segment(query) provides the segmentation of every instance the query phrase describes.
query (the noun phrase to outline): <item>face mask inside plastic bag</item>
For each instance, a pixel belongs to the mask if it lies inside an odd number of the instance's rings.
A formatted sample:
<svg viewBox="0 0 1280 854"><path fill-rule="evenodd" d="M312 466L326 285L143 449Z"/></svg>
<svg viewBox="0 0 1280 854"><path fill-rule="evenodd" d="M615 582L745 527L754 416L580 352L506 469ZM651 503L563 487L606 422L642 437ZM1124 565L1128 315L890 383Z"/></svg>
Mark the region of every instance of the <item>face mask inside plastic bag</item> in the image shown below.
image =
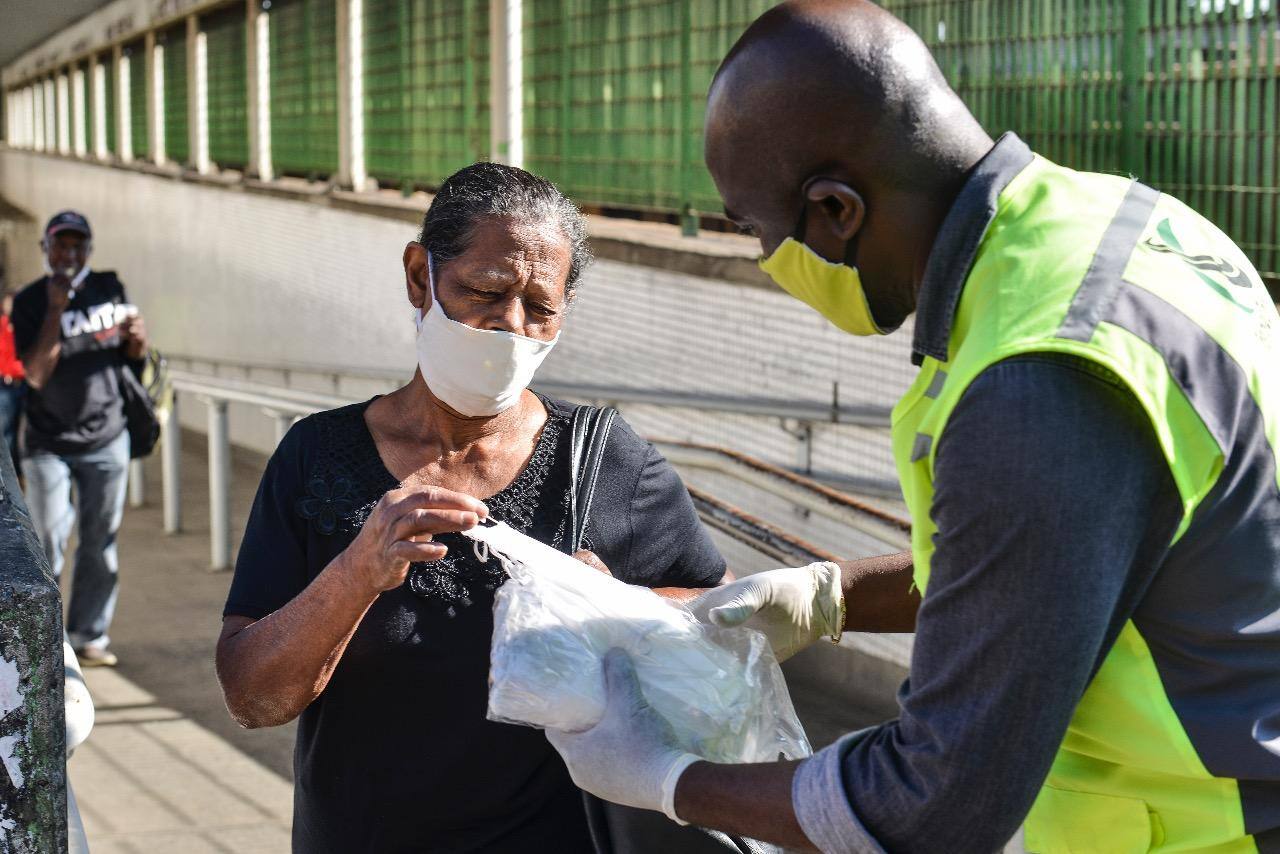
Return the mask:
<svg viewBox="0 0 1280 854"><path fill-rule="evenodd" d="M490 720L571 731L587 730L602 718L606 701L602 659L615 646L631 655L646 700L669 722L681 748L715 762L744 763L808 757L812 751L790 700L785 681L764 635L751 629L714 627L700 623L686 610L667 602L648 589L627 585L499 522L467 530L479 557L500 560L512 579L496 593L488 714Z"/></svg>

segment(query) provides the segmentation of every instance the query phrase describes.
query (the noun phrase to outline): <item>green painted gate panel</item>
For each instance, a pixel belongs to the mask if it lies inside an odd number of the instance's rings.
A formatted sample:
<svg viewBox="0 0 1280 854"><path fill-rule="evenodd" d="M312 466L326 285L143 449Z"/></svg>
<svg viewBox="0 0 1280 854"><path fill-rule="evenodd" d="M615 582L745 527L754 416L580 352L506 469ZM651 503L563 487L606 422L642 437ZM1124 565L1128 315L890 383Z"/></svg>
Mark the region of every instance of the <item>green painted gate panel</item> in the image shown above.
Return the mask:
<svg viewBox="0 0 1280 854"><path fill-rule="evenodd" d="M1280 77L1280 4L1272 0L884 0L884 5L912 25L931 47L949 81L993 135L1013 128L1037 151L1072 168L1132 175L1189 203L1230 234L1269 280L1280 279L1280 190L1276 182L1278 168L1277 81Z"/></svg>
<svg viewBox="0 0 1280 854"><path fill-rule="evenodd" d="M107 153L114 154L118 153L117 133L118 113L116 106L117 89L115 66L113 60L107 59L99 63L103 68L105 80L103 106L105 113L106 147Z"/></svg>
<svg viewBox="0 0 1280 854"><path fill-rule="evenodd" d="M206 37L208 146L210 159L219 166L241 169L248 165L249 139L247 116L247 68L246 15L243 6L237 5L224 12L201 19L201 25Z"/></svg>
<svg viewBox="0 0 1280 854"><path fill-rule="evenodd" d="M148 157L150 145L147 123L147 67L145 45L142 41L124 48L129 60L129 112L132 155L136 158L142 159Z"/></svg>
<svg viewBox="0 0 1280 854"><path fill-rule="evenodd" d="M272 161L276 173L318 177L333 174L338 168L338 74L336 56L336 5L334 0L276 0L269 12L271 134Z"/></svg>
<svg viewBox="0 0 1280 854"><path fill-rule="evenodd" d="M775 3L770 0L531 0L525 3L525 123L526 157L530 168L552 179L580 203L638 209L718 211L722 205L702 164L701 127L707 90L719 62L749 23Z"/></svg>
<svg viewBox="0 0 1280 854"><path fill-rule="evenodd" d="M489 156L489 95L488 0L364 0L365 70L365 149L367 174L385 184L434 188L456 170Z"/></svg>
<svg viewBox="0 0 1280 854"><path fill-rule="evenodd" d="M169 30L160 36L163 49L163 92L165 151L168 159L179 164L186 164L190 161L189 141L187 43L186 30L184 26Z"/></svg>

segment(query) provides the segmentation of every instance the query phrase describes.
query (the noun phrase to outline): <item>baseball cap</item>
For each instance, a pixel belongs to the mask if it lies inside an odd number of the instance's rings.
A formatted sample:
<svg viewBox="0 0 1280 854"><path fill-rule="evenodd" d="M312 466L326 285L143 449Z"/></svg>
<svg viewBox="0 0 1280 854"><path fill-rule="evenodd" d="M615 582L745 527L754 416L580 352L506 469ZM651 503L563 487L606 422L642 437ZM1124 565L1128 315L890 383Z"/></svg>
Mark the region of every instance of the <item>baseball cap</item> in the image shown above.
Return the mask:
<svg viewBox="0 0 1280 854"><path fill-rule="evenodd" d="M82 234L87 238L91 238L91 230L87 219L80 213L69 210L65 210L54 215L49 221L45 230L45 238L49 239L61 231L74 231Z"/></svg>

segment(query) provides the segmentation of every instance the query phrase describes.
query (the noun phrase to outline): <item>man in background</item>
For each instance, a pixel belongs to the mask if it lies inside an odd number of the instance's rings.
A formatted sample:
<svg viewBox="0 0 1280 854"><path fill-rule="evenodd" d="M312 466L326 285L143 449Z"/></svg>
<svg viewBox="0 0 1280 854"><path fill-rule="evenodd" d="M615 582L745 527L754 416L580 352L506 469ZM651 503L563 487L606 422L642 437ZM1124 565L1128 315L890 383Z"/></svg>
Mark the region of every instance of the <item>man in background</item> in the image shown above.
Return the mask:
<svg viewBox="0 0 1280 854"><path fill-rule="evenodd" d="M148 343L142 319L126 299L124 289L114 272L92 271L88 264L92 234L87 218L74 211L61 211L49 221L42 241L47 275L25 287L15 298L12 318L17 349L26 371L29 390L21 444L28 506L56 578L60 574L67 542L78 513L78 543L66 627L70 643L84 666L113 666L118 660L109 648L108 630L116 604L118 566L116 540L124 509L130 448L121 387L121 370L140 372Z"/></svg>

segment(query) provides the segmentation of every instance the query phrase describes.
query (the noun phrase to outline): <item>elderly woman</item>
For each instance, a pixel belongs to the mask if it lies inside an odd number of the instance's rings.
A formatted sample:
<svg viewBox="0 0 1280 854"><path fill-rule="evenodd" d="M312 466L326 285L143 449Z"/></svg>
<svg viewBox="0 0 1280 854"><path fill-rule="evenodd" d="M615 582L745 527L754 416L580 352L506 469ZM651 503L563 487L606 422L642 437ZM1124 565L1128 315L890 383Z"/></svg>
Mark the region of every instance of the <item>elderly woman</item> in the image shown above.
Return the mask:
<svg viewBox="0 0 1280 854"><path fill-rule="evenodd" d="M581 795L541 731L485 720L494 589L505 579L495 562L480 564L461 532L490 515L554 547L566 549L571 405L531 393L525 386L560 334L579 277L590 258L581 214L552 184L514 167L478 163L453 175L441 188L403 259L408 300L415 309L419 369L405 387L374 400L308 417L289 431L266 468L241 547L218 645L218 671L230 713L245 727L275 726L299 718L295 758L294 850L308 852L592 852ZM657 588L704 588L719 583L725 568L672 467L625 424L614 422L585 535L595 563L625 582Z"/></svg>

